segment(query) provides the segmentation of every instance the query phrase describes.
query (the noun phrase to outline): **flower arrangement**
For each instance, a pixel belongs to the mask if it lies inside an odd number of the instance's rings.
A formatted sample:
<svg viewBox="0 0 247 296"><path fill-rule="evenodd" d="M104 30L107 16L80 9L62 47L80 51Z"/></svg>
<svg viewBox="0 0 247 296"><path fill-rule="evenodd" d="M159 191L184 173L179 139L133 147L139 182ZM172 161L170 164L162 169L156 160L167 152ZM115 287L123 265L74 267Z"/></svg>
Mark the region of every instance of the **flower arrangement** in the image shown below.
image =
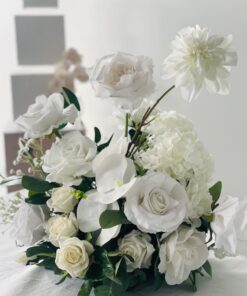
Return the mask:
<svg viewBox="0 0 247 296"><path fill-rule="evenodd" d="M174 111L160 111L157 104L176 87L181 88L183 98L189 101L195 99L204 85L211 92L225 94L229 92L228 78L231 66L236 65L236 53L231 47L232 38L210 35L209 31L198 26L181 30L172 44L173 52L164 60L164 78L175 78L175 83L155 101L143 99L143 95L151 92L154 88L152 76L153 67L151 59L123 53L104 57L98 61L91 73L90 79L97 96L104 98L111 97L121 105L117 117L122 126L115 135L104 141L99 129L95 127L95 136L92 140L77 130L63 131L66 125L74 123L80 111L80 105L75 93L64 87L62 93L55 93L48 97L40 96L16 122L26 130L18 156L18 162L25 161L30 165L30 175L14 176L1 181L5 183L20 178L23 188L27 190L25 202L14 218L14 235L18 242L30 245L25 252L26 264L36 264L61 275L61 282L68 278L82 278L82 286L78 296L88 296L93 289L96 296L110 295L116 296L146 284L152 285L155 290L166 284L176 285L188 280L196 290L196 278L205 274L213 275L208 259L210 248L220 257L246 255L247 229L246 215L247 203L236 198L220 198L222 183L210 184L213 171L213 160L198 137L192 124L186 117ZM46 138L54 139L50 149L43 151L42 141Z"/></svg>

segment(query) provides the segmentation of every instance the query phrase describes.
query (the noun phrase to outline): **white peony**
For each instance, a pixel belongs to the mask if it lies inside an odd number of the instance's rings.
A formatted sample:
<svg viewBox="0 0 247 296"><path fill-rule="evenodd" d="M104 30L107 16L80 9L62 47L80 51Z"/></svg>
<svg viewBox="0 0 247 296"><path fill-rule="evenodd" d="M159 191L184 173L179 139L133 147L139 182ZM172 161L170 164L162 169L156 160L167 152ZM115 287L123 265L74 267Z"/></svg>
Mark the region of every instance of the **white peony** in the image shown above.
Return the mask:
<svg viewBox="0 0 247 296"><path fill-rule="evenodd" d="M226 37L215 35L210 35L208 28L201 28L198 26L185 28L179 32L172 44L172 53L164 60L163 69L163 78L166 79L174 78L176 87L181 87L181 92L184 99L190 102L198 96L203 86L204 86L211 92L224 95L229 93L230 87L228 80L230 74L231 66L235 66L237 63L237 53L231 48L232 42L232 36L230 35Z"/></svg>
<svg viewBox="0 0 247 296"><path fill-rule="evenodd" d="M151 243L151 237L148 235L140 232L136 230L133 230L133 231L126 235L121 239L118 240L119 249L122 253L130 256L133 258L133 262L128 259L126 260L127 266L127 272L131 272L136 269L141 268L149 268L151 264L152 256L152 255L155 250L152 244Z"/></svg>
<svg viewBox="0 0 247 296"><path fill-rule="evenodd" d="M62 138L52 145L51 149L46 151L44 158L43 170L48 174L46 178L47 181L60 183L66 186L77 185L81 183L83 176L92 176L92 162L97 152L97 148L95 143L87 137L82 135L79 131L73 131L65 134Z"/></svg>
<svg viewBox="0 0 247 296"><path fill-rule="evenodd" d="M132 104L136 99L154 90L154 83L152 79L153 69L152 59L142 56L135 56L125 53L118 53L116 54L108 55L101 58L96 64L91 75L91 83L95 91L96 96L105 98L106 97L115 97L126 98L123 100L118 99L119 102Z"/></svg>
<svg viewBox="0 0 247 296"><path fill-rule="evenodd" d="M84 274L89 266L90 261L89 260L90 255L94 252L94 248L93 248L92 244L87 241L83 240L79 240L78 238L69 238L59 243L59 249L57 250L55 262L58 267L63 270L69 273L72 278L79 277L83 277Z"/></svg>
<svg viewBox="0 0 247 296"><path fill-rule="evenodd" d="M113 143L99 153L96 157L93 162L93 172L95 173L97 189L87 193L89 199L92 200L97 201L100 203L108 204L112 203L125 195L125 194L131 187L135 182L135 176L136 172L134 164L132 160L125 157L126 152L128 143L126 138L125 138Z"/></svg>
<svg viewBox="0 0 247 296"><path fill-rule="evenodd" d="M191 122L182 115L174 111L163 112L147 127L147 131L152 135L149 139L149 148L145 151L139 152L139 162L147 169L167 173L173 178L180 181L182 184L186 185L189 180L195 178L208 183L212 176L213 170L213 162L212 158L198 138Z"/></svg>
<svg viewBox="0 0 247 296"><path fill-rule="evenodd" d="M93 232L101 229L101 231L97 240L96 244L102 246L110 240L118 235L120 231L121 225L118 225L108 229L102 229L99 222L99 219L102 213L107 210L119 210L119 206L117 202L110 204L105 204L98 202L91 198L89 191L86 199L81 199L78 205L77 212L77 220L79 228L82 232Z"/></svg>
<svg viewBox="0 0 247 296"><path fill-rule="evenodd" d="M223 255L228 256L235 256L240 255L247 256L247 200L234 197L227 196L219 200L219 204L214 211L214 219L211 225L212 229L215 234L215 246Z"/></svg>
<svg viewBox="0 0 247 296"><path fill-rule="evenodd" d="M49 241L55 246L59 247L59 241L64 239L67 238L76 236L78 231L78 226L76 218L74 214L75 213L70 213L70 215L55 215L50 218L45 225L45 227L48 237Z"/></svg>
<svg viewBox="0 0 247 296"><path fill-rule="evenodd" d="M52 190L52 194L50 199L47 201L47 205L50 209L56 211L54 212L68 213L72 212L78 201L73 194L74 190L74 189L70 187L63 186Z"/></svg>
<svg viewBox="0 0 247 296"><path fill-rule="evenodd" d="M187 195L183 186L166 174L160 173L155 173L138 178L137 182L133 186L126 195L126 202L124 207L124 211L127 218L142 231L150 233L165 232L171 232L177 229L179 225L183 222L186 217L187 211L186 212Z"/></svg>
<svg viewBox="0 0 247 296"><path fill-rule="evenodd" d="M19 209L16 213L13 221L10 228L10 233L13 238L17 241L17 243L29 246L44 238L45 234L44 224L49 216L48 212L48 208L44 206L34 205L30 205L26 203L22 203Z"/></svg>
<svg viewBox="0 0 247 296"><path fill-rule="evenodd" d="M196 219L204 215L209 215L211 212L212 197L210 193L209 192L209 188L208 184L203 181L194 178L189 181L186 191L188 196L188 217L192 219Z"/></svg>
<svg viewBox="0 0 247 296"><path fill-rule="evenodd" d="M160 249L159 255L160 259L160 263L158 266L159 272L165 274L165 279L168 285L173 285L180 284L188 278L191 271L195 270L201 267L207 260L209 255L207 247L205 243L206 236L205 233L200 232L191 228L185 226L181 226L178 230L167 237L165 235L161 238L162 242Z"/></svg>
<svg viewBox="0 0 247 296"><path fill-rule="evenodd" d="M68 123L74 123L78 115L78 112L75 106L72 104L65 108L64 107L64 99L62 95L58 93L54 93L47 98L46 96L42 95L37 97L34 104L30 105L26 113L21 116L17 118L16 123L22 127L25 131L25 137L30 138L38 138L47 135L51 134L54 128L58 128L60 125Z"/></svg>

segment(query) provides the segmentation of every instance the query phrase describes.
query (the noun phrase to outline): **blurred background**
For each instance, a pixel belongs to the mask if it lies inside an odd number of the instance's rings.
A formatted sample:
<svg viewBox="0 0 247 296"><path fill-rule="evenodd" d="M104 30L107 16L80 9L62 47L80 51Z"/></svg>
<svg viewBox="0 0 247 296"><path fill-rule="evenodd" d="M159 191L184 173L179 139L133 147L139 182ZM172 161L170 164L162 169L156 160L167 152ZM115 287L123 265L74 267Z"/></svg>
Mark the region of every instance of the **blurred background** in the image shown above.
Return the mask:
<svg viewBox="0 0 247 296"><path fill-rule="evenodd" d="M152 58L155 66L156 96L160 95L170 84L161 80L160 76L163 59L168 55L170 43L178 31L185 26L198 24L209 27L212 32L226 35L234 34L234 45L238 52L239 60L238 67L233 69L231 77L232 90L229 96L210 95L204 91L197 101L189 104L181 99L179 91L175 90L163 104L163 108L168 110L174 109L190 118L194 123L200 137L215 159L215 180L223 180L224 194L228 194L243 197L247 194L246 182L247 178L247 134L246 130L247 124L246 70L247 66L247 20L246 16L247 6L246 0L207 0L202 1L194 0L108 0L11 0L2 3L0 15L0 81L1 85L0 100L0 172L6 175L11 168L17 147L17 141L21 132L14 123L14 119L24 112L37 95L49 93L55 69L55 64L62 58L64 51L70 48L74 48L84 57L82 62L85 67L91 67L100 56L120 51L141 55L146 55ZM78 91L79 97L83 79L81 77L75 81L75 87Z"/></svg>

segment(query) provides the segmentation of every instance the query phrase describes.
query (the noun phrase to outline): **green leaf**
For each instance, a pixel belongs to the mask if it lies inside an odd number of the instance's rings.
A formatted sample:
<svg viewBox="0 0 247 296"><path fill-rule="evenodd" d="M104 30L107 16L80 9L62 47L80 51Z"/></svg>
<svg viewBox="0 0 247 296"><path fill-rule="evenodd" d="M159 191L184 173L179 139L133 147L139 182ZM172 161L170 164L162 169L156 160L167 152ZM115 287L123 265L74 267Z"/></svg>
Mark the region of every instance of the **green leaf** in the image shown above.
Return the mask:
<svg viewBox="0 0 247 296"><path fill-rule="evenodd" d="M22 177L22 185L25 189L38 193L43 193L52 189L60 186L56 183L50 183L46 181L40 179L36 177L30 176L26 176L26 175Z"/></svg>
<svg viewBox="0 0 247 296"><path fill-rule="evenodd" d="M29 204L38 205L46 204L46 203L50 198L51 197L44 195L46 194L39 193L35 193L37 194L33 194L24 200L26 201L25 202Z"/></svg>
<svg viewBox="0 0 247 296"><path fill-rule="evenodd" d="M209 189L209 191L213 199L213 208L214 208L218 201L218 200L220 197L222 189L222 182L218 181L220 182L218 182Z"/></svg>
<svg viewBox="0 0 247 296"><path fill-rule="evenodd" d="M93 187L92 188L92 183L94 180L94 178L85 178L87 177L83 178L82 182L77 186L73 186L73 188L74 188L81 191L85 193L86 192L92 189Z"/></svg>
<svg viewBox="0 0 247 296"><path fill-rule="evenodd" d="M68 274L66 271L65 274L63 276L59 281L59 282L56 283L56 285L59 285L65 281L68 276Z"/></svg>
<svg viewBox="0 0 247 296"><path fill-rule="evenodd" d="M119 210L105 210L101 215L99 221L102 228L105 229L111 228L117 225L124 224L130 224L123 212Z"/></svg>
<svg viewBox="0 0 247 296"><path fill-rule="evenodd" d="M202 267L211 278L212 278L212 268L209 262L210 261L206 261Z"/></svg>
<svg viewBox="0 0 247 296"><path fill-rule="evenodd" d="M40 254L42 254L44 256L45 254L49 255L53 254L55 255L57 248L50 243L48 242L44 242L39 245L31 247L26 250L26 256L29 257L36 256Z"/></svg>
<svg viewBox="0 0 247 296"><path fill-rule="evenodd" d="M93 287L92 281L90 281L86 280L86 282L85 280L78 294L76 295L79 296L89 296L91 291Z"/></svg>
<svg viewBox="0 0 247 296"><path fill-rule="evenodd" d="M78 111L80 111L80 105L77 97L72 91L65 87L63 87L63 90L67 97L70 103L70 104L74 104Z"/></svg>
<svg viewBox="0 0 247 296"><path fill-rule="evenodd" d="M96 127L94 127L95 139L95 143L99 143L101 140L101 134L100 130Z"/></svg>
<svg viewBox="0 0 247 296"><path fill-rule="evenodd" d="M94 290L95 296L111 296L113 295L112 286L104 285L103 285L96 287Z"/></svg>
<svg viewBox="0 0 247 296"><path fill-rule="evenodd" d="M48 270L51 270L52 271L56 274L63 274L63 271L58 268L55 262L55 258L52 258L48 257L43 259L38 263L37 264L38 266L43 267Z"/></svg>
<svg viewBox="0 0 247 296"><path fill-rule="evenodd" d="M108 147L111 142L111 141L113 137L113 134L108 141L102 144L97 147L97 151L100 152L107 147Z"/></svg>

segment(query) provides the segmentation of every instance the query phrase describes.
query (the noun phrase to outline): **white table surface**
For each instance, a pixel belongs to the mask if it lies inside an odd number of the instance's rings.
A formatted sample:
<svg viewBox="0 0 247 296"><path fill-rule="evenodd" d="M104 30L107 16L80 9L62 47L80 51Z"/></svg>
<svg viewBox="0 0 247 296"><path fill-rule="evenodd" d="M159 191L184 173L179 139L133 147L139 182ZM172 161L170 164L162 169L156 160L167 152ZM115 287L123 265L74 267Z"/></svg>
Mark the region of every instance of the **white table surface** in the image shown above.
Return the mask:
<svg viewBox="0 0 247 296"><path fill-rule="evenodd" d="M76 279L67 279L62 285L55 285L61 277L55 275L51 272L36 266L25 266L15 261L25 248L16 247L14 242L7 237L2 235L0 238L0 296L76 296L81 285L81 281ZM141 292L135 293L135 296L145 296L149 295L160 296L183 296L187 295L204 296L217 296L221 295L228 296L242 296L247 295L247 259L243 258L226 258L222 260L217 259L211 256L210 261L213 268L213 279L198 277L198 292L193 293L188 286L183 287L169 287L157 292ZM128 293L126 296L134 296Z"/></svg>

